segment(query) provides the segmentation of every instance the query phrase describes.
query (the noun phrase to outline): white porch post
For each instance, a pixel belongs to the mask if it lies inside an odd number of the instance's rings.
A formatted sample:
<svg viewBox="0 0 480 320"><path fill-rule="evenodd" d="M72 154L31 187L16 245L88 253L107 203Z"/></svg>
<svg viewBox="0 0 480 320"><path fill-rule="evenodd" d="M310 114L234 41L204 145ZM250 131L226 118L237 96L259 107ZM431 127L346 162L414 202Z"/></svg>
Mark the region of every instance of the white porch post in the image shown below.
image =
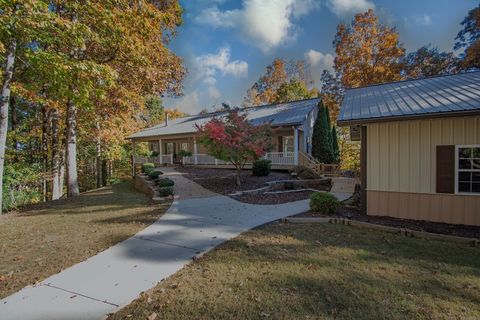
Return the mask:
<svg viewBox="0 0 480 320"><path fill-rule="evenodd" d="M196 138L194 135L193 139L194 155L194 164L196 165L198 164L197 149L197 145Z"/></svg>
<svg viewBox="0 0 480 320"><path fill-rule="evenodd" d="M298 133L298 128L296 127L294 127L294 164L297 165L298 165L299 153Z"/></svg>
<svg viewBox="0 0 480 320"><path fill-rule="evenodd" d="M162 144L162 139L159 139L158 144L159 142L159 162L161 166L163 163L163 159Z"/></svg>
<svg viewBox="0 0 480 320"><path fill-rule="evenodd" d="M135 141L136 140L132 139L132 176L135 176L135 154L136 146Z"/></svg>

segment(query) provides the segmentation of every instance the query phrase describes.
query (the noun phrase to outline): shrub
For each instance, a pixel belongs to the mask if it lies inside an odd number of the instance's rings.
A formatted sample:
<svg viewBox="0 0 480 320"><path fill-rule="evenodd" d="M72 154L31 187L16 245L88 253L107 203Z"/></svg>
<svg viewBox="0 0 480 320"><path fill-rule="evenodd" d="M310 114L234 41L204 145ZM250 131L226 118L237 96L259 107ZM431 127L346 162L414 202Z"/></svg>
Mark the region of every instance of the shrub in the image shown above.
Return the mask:
<svg viewBox="0 0 480 320"><path fill-rule="evenodd" d="M153 180L157 179L161 174L163 174L162 172L151 169L148 174L149 178Z"/></svg>
<svg viewBox="0 0 480 320"><path fill-rule="evenodd" d="M159 188L159 195L163 197L171 195L173 195L173 187L171 186L167 186Z"/></svg>
<svg viewBox="0 0 480 320"><path fill-rule="evenodd" d="M168 178L159 178L156 182L159 187L173 187L174 183L174 181Z"/></svg>
<svg viewBox="0 0 480 320"><path fill-rule="evenodd" d="M3 210L6 211L14 209L26 205L40 202L42 199L41 185L42 177L40 173L42 169L38 165L26 166L17 163L12 164L7 164L4 168L4 175L3 186Z"/></svg>
<svg viewBox="0 0 480 320"><path fill-rule="evenodd" d="M254 160L252 167L252 172L254 176L268 176L271 170L271 161L266 159L260 159L255 161Z"/></svg>
<svg viewBox="0 0 480 320"><path fill-rule="evenodd" d="M336 213L337 209L339 208L340 204L336 197L329 193L315 192L310 197L310 208L313 212L331 215Z"/></svg>
<svg viewBox="0 0 480 320"><path fill-rule="evenodd" d="M148 171L150 171L154 169L155 167L156 166L152 163L145 163L143 164L142 165L142 172L143 172L148 174Z"/></svg>
<svg viewBox="0 0 480 320"><path fill-rule="evenodd" d="M157 151L152 151L151 156L152 157L158 157L159 156L159 152Z"/></svg>
<svg viewBox="0 0 480 320"><path fill-rule="evenodd" d="M183 158L184 157L188 157L192 156L192 152L184 150L180 150L178 153L178 156Z"/></svg>

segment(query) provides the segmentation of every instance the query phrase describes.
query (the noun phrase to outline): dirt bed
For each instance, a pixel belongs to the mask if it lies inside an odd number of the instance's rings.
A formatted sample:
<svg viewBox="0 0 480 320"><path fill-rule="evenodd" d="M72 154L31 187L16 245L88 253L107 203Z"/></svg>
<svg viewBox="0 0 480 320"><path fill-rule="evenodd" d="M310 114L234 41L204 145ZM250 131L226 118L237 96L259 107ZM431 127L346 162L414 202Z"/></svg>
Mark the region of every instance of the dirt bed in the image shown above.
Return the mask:
<svg viewBox="0 0 480 320"><path fill-rule="evenodd" d="M421 231L434 233L474 238L480 239L480 227L476 226L459 225L426 221L402 219L384 216L371 216L362 214L357 210L349 208L342 208L337 215L337 217L347 218L360 221L376 224L400 228L404 228L417 231ZM310 213L299 214L298 216L320 216Z"/></svg>
<svg viewBox="0 0 480 320"><path fill-rule="evenodd" d="M262 177L253 176L251 170L243 170L241 174L241 179L242 183L240 187L236 185L236 181L235 170L229 169L182 167L178 167L176 170L185 174L185 177L199 184L205 188L217 193L225 195L228 195L237 191L241 191L254 189L262 187L267 182L272 181L292 179L288 172L282 172L272 171L268 176Z"/></svg>
<svg viewBox="0 0 480 320"><path fill-rule="evenodd" d="M299 191L297 192L291 192L275 194L251 194L239 196L232 196L232 198L238 201L246 203L255 204L279 204L301 200L308 199L313 192L309 191Z"/></svg>

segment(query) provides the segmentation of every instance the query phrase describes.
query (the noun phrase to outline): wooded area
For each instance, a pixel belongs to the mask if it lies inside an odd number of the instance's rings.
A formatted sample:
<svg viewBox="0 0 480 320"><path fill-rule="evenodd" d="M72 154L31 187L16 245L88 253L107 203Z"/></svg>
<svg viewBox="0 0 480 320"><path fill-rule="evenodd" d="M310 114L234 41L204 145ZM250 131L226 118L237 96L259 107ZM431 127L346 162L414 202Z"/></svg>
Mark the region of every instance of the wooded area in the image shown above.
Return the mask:
<svg viewBox="0 0 480 320"><path fill-rule="evenodd" d="M180 95L186 71L182 60L167 47L182 23L182 9L177 0L106 0L88 1L60 0L5 0L0 3L0 52L2 87L0 103L0 176L2 209L8 210L27 203L57 199L63 196L77 196L79 192L102 186L126 172L130 158L130 147L124 138L135 131L162 122L166 112L173 118L183 115L179 110L164 110L161 97ZM302 60L292 61L276 58L248 91L243 106L283 102L321 96L333 122L335 122L345 89L390 81L452 73L480 67L480 5L468 12L456 39L455 50L465 51L458 56L452 52L442 52L429 45L407 54L399 39L399 34L394 28L381 24L372 10L356 15L351 24L339 23L333 43L336 55L333 72L325 69L321 78L321 88L316 88L308 65ZM340 161L343 168L355 168L358 164L358 147L348 143L348 131L338 130Z"/></svg>
<svg viewBox="0 0 480 320"><path fill-rule="evenodd" d="M129 147L123 139L134 130L158 123L165 116L159 95L176 95L180 93L185 71L181 59L165 47L175 35L176 28L182 23L182 9L177 1L125 1L121 0L93 1L70 1L10 0L1 2L0 26L2 73L1 125L0 130L0 173L4 171L3 191L3 209L10 209L26 203L60 198L64 193L65 180L67 196L77 196L79 192L102 186L110 179L116 177L129 160ZM171 116L178 116L178 112L173 111Z"/></svg>

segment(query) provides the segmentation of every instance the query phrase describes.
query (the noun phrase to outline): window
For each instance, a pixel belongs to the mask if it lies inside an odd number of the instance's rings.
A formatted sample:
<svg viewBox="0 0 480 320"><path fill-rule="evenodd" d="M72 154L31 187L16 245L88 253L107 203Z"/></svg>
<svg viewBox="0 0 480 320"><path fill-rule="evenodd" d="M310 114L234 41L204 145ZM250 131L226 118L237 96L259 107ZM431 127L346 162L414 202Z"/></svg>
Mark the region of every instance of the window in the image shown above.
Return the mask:
<svg viewBox="0 0 480 320"><path fill-rule="evenodd" d="M184 151L188 151L188 142L183 142L179 144L179 151L183 150Z"/></svg>
<svg viewBox="0 0 480 320"><path fill-rule="evenodd" d="M173 143L166 143L166 154L173 154Z"/></svg>
<svg viewBox="0 0 480 320"><path fill-rule="evenodd" d="M283 136L283 152L294 152L294 137L292 136Z"/></svg>
<svg viewBox="0 0 480 320"><path fill-rule="evenodd" d="M461 193L476 193L480 194L480 145L474 146L456 146L456 192Z"/></svg>

